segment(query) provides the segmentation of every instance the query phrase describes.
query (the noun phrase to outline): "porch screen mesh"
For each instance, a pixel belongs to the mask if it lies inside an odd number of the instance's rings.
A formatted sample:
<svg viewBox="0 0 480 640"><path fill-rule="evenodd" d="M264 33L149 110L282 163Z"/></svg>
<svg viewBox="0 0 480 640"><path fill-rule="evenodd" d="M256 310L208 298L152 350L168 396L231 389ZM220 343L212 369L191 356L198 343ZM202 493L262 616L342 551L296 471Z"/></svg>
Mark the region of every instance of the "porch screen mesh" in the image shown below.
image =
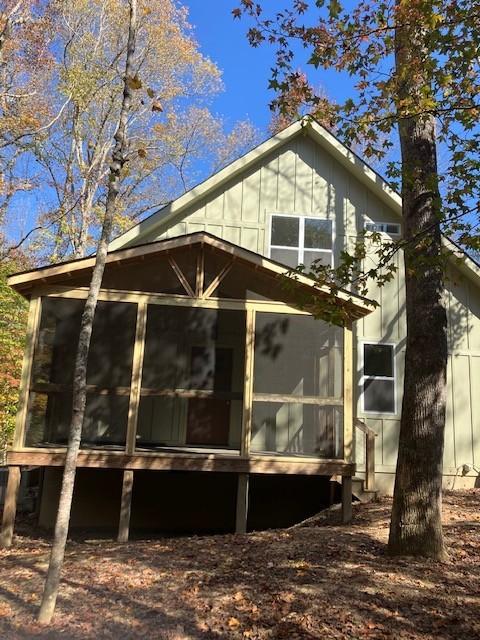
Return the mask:
<svg viewBox="0 0 480 640"><path fill-rule="evenodd" d="M41 446L67 443L71 417L73 372L84 301L58 298L43 298L38 337L34 353L30 398L25 441L26 446ZM82 431L82 445L123 446L125 442L136 322L136 304L99 301L95 316L87 370L88 393L85 418Z"/></svg>
<svg viewBox="0 0 480 640"><path fill-rule="evenodd" d="M257 313L256 317L253 397L252 450L333 458L342 456L343 410L343 330L309 316L265 313Z"/></svg>
<svg viewBox="0 0 480 640"><path fill-rule="evenodd" d="M148 307L147 325L137 432L137 448L152 448L169 446L210 447L234 449L239 447L241 430L244 369L245 315L243 311L220 310L158 305L152 305Z"/></svg>

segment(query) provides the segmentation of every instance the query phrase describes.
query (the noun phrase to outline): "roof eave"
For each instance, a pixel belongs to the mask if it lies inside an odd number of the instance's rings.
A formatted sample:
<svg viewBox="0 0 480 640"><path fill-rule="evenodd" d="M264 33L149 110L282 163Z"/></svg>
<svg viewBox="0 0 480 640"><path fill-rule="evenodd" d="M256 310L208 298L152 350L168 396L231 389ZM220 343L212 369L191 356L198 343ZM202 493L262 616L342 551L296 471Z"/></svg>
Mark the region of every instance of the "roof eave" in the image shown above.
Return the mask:
<svg viewBox="0 0 480 640"><path fill-rule="evenodd" d="M330 295L329 287L321 287L311 278L303 274L291 274L290 269L270 259L216 237L206 232L198 232L186 236L158 241L139 246L115 250L108 253L107 258L107 264L133 259L202 243L230 254L278 276L283 276L291 279L300 286L307 287L313 294L324 295ZM10 286L23 295L29 294L34 287L43 284L47 284L53 279L64 276L68 277L73 274L78 274L92 269L95 263L95 256L11 275L7 280ZM374 304L369 300L343 290L339 290L336 295L340 303L350 308L352 317L363 317L374 310Z"/></svg>

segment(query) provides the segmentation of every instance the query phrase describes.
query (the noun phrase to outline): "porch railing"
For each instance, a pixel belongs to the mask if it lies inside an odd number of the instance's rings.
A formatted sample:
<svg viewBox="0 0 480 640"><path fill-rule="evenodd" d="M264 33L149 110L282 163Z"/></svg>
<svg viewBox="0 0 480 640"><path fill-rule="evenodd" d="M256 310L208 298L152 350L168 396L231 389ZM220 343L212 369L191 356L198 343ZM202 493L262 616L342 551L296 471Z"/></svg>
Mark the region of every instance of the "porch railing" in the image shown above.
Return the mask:
<svg viewBox="0 0 480 640"><path fill-rule="evenodd" d="M361 420L357 418L354 422L354 426L361 432L363 433L365 440L365 491L375 491L375 439L377 435L375 431Z"/></svg>

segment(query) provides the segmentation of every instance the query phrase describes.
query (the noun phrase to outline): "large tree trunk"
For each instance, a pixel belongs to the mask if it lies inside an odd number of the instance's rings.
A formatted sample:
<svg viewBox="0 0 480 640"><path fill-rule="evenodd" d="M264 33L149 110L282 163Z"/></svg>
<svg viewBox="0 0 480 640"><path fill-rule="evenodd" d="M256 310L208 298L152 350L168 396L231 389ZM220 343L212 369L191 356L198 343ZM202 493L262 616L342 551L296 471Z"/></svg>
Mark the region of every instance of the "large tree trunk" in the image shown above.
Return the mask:
<svg viewBox="0 0 480 640"><path fill-rule="evenodd" d="M55 609L68 532L78 452L80 447L81 435L86 403L87 363L94 316L101 283L112 229L116 198L118 197L121 170L125 162L127 118L131 103L131 89L128 81L132 76L132 61L135 49L136 25L136 0L130 0L130 15L123 98L110 168L109 183L104 220L88 295L83 313L74 373L73 390L73 412L57 517L48 571L38 618L39 622L47 624L51 621Z"/></svg>
<svg viewBox="0 0 480 640"><path fill-rule="evenodd" d="M447 339L446 333L447 317L443 301L444 283L444 266L441 255L440 200L437 169L435 121L432 115L414 115L422 110L420 101L425 94L419 91L428 85L428 79L421 77L425 61L422 50L422 22L406 14L401 15L403 8L409 9L408 2L399 2L397 21L396 40L396 69L399 82L399 105L404 105L404 100L412 100L410 114L400 112L399 129L403 170L402 177L403 216L404 220L407 337L405 360L405 374L398 456L389 544L391 554L416 555L442 558L445 554L441 523L441 498L446 392Z"/></svg>

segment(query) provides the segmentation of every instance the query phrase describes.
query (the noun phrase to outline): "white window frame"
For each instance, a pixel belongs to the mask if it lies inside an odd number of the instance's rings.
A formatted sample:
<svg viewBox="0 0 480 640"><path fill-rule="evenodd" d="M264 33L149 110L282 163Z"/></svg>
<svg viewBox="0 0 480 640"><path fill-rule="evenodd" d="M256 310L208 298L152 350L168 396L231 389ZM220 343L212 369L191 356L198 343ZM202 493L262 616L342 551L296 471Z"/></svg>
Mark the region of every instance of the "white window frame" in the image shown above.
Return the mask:
<svg viewBox="0 0 480 640"><path fill-rule="evenodd" d="M364 231L368 233L380 233L384 235L399 237L401 234L401 224L397 222L378 222L368 219L364 220ZM392 233L387 231L387 225L393 225L397 227L397 231ZM367 229L367 225L373 225L377 228L373 229Z"/></svg>
<svg viewBox="0 0 480 640"><path fill-rule="evenodd" d="M328 217L309 214L295 214L273 211L268 214L267 256L271 258L271 249L297 250L299 259L299 264L304 264L304 256L305 250L315 252L322 254L330 253L330 266L334 267L334 250L336 237L335 232L335 222L333 217ZM272 245L271 241L273 216L294 218L299 220L299 244L296 248L291 246ZM318 249L305 247L304 243L305 229L305 219L327 221L331 223L332 233L332 249Z"/></svg>
<svg viewBox="0 0 480 640"><path fill-rule="evenodd" d="M390 416L394 416L398 415L397 386L396 351L396 343L384 342L380 340L363 340L359 342L360 369L361 373L359 382L361 399L361 409L362 413L367 415ZM373 411L365 409L365 397L364 388L366 380L380 380L393 381L393 390L394 406L393 411L389 412L385 411ZM382 346L388 346L392 348L392 370L393 376L379 376L365 375L364 362L364 350L367 345Z"/></svg>

